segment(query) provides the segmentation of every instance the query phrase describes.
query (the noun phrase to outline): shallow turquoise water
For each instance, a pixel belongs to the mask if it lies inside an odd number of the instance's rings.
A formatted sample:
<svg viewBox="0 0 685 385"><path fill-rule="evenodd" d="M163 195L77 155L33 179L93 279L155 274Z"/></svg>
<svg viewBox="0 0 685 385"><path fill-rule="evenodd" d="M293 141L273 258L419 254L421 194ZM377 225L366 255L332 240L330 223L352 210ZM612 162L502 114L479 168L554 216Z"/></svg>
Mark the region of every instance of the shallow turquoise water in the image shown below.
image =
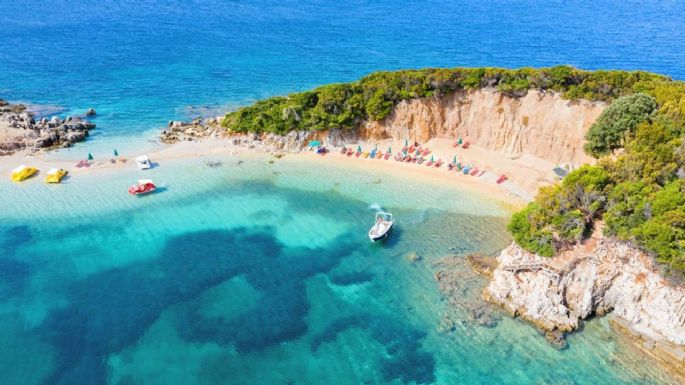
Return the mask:
<svg viewBox="0 0 685 385"><path fill-rule="evenodd" d="M583 333L570 338L570 349L556 351L530 326L502 316L495 327L482 327L470 320L467 309L451 307L442 299L434 277L436 260L449 253L493 252L510 241L504 227L507 211L458 188L408 179L303 162L248 159L239 166L236 158L217 156L223 166L209 169L205 159L168 162L147 174L166 186L163 192L136 200L125 193L126 183L141 173L133 170L70 179L65 185L47 186L36 180L19 185L0 181L0 194L14 198L0 202L4 216L0 224L0 267L0 384L313 384L408 383L465 384L658 384L651 369L624 359L604 321L590 323ZM370 244L365 235L374 215L368 206L381 202L398 217L398 229L384 245ZM476 302L482 282L471 276L464 285L464 298ZM451 332L441 331L446 316L457 325ZM423 259L410 263L405 254L415 250Z"/></svg>

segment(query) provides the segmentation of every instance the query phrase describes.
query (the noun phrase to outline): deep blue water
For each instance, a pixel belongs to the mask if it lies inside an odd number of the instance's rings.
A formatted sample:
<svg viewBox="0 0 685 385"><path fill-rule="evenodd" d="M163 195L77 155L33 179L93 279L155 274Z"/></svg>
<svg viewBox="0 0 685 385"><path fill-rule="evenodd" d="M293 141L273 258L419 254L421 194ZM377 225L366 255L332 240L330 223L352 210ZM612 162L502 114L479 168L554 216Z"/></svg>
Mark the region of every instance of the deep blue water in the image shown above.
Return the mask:
<svg viewBox="0 0 685 385"><path fill-rule="evenodd" d="M422 67L485 66L521 67L568 64L587 69L644 69L685 80L685 3L678 1L551 1L345 1L209 1L203 2L173 1L160 4L150 1L26 1L4 0L0 14L0 98L43 104L67 109L66 113L81 113L90 106L99 111L97 136L110 136L161 128L170 118L183 118L197 114L221 112L263 97L306 89L326 83L353 80L372 71Z"/></svg>

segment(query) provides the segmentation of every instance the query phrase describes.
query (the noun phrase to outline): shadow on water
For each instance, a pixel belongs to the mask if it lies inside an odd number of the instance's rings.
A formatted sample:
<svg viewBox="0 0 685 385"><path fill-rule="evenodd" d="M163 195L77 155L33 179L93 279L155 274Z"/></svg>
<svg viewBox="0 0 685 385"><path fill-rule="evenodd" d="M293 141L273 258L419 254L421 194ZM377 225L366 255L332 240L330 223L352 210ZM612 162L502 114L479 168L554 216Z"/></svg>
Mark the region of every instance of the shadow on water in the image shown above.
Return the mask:
<svg viewBox="0 0 685 385"><path fill-rule="evenodd" d="M275 232L270 228L247 230L243 228L230 231L205 231L178 236L169 240L158 259L130 267L115 269L99 273L77 283L68 290L69 307L52 312L36 334L58 349L59 362L56 369L44 384L106 384L106 360L108 355L119 351L136 342L165 309L174 304L191 301L208 289L238 275L244 275L250 284L263 293L261 303L251 311L229 321L215 318L206 318L192 302L179 312L177 324L179 335L191 341L210 341L222 344L234 344L241 351L252 351L266 348L301 336L307 329L305 318L309 308L304 285L307 278L335 267L350 249L341 240L337 244L342 247L315 250L307 249L286 249L271 235Z"/></svg>
<svg viewBox="0 0 685 385"><path fill-rule="evenodd" d="M419 330L409 327L395 318L379 315L362 314L338 319L330 323L328 327L312 339L310 347L312 351L317 351L322 344L334 342L339 334L351 328L359 328L367 331L376 340L385 346L386 350L381 361L381 371L385 381L399 380L404 383L410 383L423 384L435 382L434 368L436 364L433 355L422 350L421 342L427 334Z"/></svg>
<svg viewBox="0 0 685 385"><path fill-rule="evenodd" d="M393 248L398 245L401 241L402 236L403 232L403 228L397 224L394 224L390 232L387 237L380 241L375 242L371 244L371 247L386 248Z"/></svg>

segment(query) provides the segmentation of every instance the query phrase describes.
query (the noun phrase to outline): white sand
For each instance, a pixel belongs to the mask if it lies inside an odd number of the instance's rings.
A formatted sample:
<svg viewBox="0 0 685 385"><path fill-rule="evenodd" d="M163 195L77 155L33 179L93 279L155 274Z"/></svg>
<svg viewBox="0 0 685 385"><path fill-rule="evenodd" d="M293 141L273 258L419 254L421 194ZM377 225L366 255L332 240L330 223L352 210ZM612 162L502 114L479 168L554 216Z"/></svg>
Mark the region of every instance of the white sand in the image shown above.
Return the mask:
<svg viewBox="0 0 685 385"><path fill-rule="evenodd" d="M276 161L300 161L323 162L340 167L356 167L367 171L393 175L418 181L422 180L440 183L450 183L486 195L491 199L498 200L515 208L532 199L539 187L553 182L556 178L552 170L554 165L544 160L525 156L518 159L510 159L506 155L476 147L472 147L468 149L454 148L452 139L433 139L424 145L429 147L436 160L441 158L445 163L441 168L427 167L425 163L421 165L390 160L349 157L341 155L338 148L324 156L305 151L297 154L287 154L285 158ZM31 156L27 150L11 156L0 157L0 174L6 175L8 179L0 179L0 183L10 183L9 176L12 169L21 163L35 167L44 172L53 167L59 167L68 170L73 178L136 167L134 159L138 154L121 154L120 159L129 159L126 163L111 163L109 159L95 159L90 168L75 168L75 162L48 160L41 151ZM226 139L206 139L195 142L185 142L169 145L148 153L152 161L161 163L170 160L196 158L208 156L234 156L239 158L258 157L270 157L266 153L233 145ZM446 163L451 161L454 155L464 165L472 165L488 171L480 177L469 176L455 171L447 171ZM355 150L358 144L367 152L377 144L379 150L385 152L390 145L394 154L401 151L404 142L383 141L378 143L364 142L352 145ZM494 182L502 174L506 174L510 180L499 185Z"/></svg>

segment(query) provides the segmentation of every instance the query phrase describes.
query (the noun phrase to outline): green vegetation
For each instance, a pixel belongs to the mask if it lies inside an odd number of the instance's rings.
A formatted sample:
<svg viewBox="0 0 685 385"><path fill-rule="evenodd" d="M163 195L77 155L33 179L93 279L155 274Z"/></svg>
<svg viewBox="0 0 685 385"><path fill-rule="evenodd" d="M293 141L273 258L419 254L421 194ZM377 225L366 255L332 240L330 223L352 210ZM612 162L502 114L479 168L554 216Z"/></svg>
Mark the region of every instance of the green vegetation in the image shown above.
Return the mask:
<svg viewBox="0 0 685 385"><path fill-rule="evenodd" d="M654 255L673 272L685 273L685 82L655 77L638 81L631 84L632 95L616 98L600 117L588 133L586 151L601 159L596 166L585 166L570 173L561 183L541 189L535 201L513 216L509 228L516 242L529 251L548 256L588 236L596 220L605 220L604 234L629 241Z"/></svg>
<svg viewBox="0 0 685 385"><path fill-rule="evenodd" d="M585 147L586 152L596 157L607 154L616 149L623 147L625 142L635 131L637 125L649 119L657 107L655 99L647 94L641 93L622 97L615 100L601 115L588 132L586 136L588 142Z"/></svg>
<svg viewBox="0 0 685 385"><path fill-rule="evenodd" d="M581 99L610 101L618 97L635 93L637 87L647 82L663 82L669 80L662 76L645 72L607 71L585 71L565 66L538 69L526 68L514 70L495 68L428 69L373 73L355 82L323 86L310 91L266 99L226 115L222 123L224 127L236 132L265 132L284 133L294 130L319 130L335 128L354 129L362 120L381 120L388 116L396 104L403 100L445 96L457 91L491 87L511 96L523 96L531 89L559 91L568 99Z"/></svg>

